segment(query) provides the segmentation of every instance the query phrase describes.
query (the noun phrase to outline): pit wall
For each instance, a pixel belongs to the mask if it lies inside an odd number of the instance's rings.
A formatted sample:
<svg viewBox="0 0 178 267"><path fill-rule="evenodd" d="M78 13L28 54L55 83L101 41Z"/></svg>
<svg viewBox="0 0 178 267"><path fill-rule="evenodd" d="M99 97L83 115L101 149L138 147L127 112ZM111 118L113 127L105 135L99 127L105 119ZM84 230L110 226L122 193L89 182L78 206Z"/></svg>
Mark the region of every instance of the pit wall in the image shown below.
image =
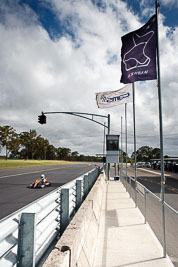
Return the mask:
<svg viewBox="0 0 178 267"><path fill-rule="evenodd" d="M101 215L102 205L104 194L106 188L107 182L104 174L100 174L96 182L85 200L68 226L53 250L50 254L47 259L43 265L43 267L77 267L92 267L93 263L99 227L100 215Z"/></svg>

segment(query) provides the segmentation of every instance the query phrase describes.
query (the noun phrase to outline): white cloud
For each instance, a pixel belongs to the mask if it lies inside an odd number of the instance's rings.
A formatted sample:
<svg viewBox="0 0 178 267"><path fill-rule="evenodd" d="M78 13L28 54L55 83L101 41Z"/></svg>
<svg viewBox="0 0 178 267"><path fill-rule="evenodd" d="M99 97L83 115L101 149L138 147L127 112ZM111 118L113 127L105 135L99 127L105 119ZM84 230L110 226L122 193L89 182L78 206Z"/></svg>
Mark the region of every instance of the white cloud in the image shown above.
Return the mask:
<svg viewBox="0 0 178 267"><path fill-rule="evenodd" d="M177 6L178 8L178 1L176 0L162 0L161 3L166 6L170 6L169 7L174 5L176 7Z"/></svg>
<svg viewBox="0 0 178 267"><path fill-rule="evenodd" d="M5 21L0 24L0 34L1 38L0 49L0 77L1 99L0 110L1 114L0 125L12 125L18 132L36 128L35 129L57 147L62 146L70 147L72 151L76 150L80 153L91 154L102 153L103 137L103 128L92 122L68 115L48 115L47 124L42 126L38 124L37 117L41 111L74 111L95 113L105 115L111 112L111 127L114 134L120 133L120 117L124 115L124 105L108 110L98 110L95 101L95 93L100 91L117 89L122 86L120 82L120 62L121 36L129 31L135 30L141 26L138 17L132 13L123 1L105 1L105 8L102 10L88 0L66 1L60 1L54 0L50 2L46 0L44 4L52 5L59 19L73 21L68 26L68 32L73 31L75 38L66 33L64 36L51 40L46 30L38 23L37 15L26 6L18 7L9 10L5 4ZM171 126L176 131L177 118L176 117L177 105L176 101L178 80L176 72L178 65L176 59L178 55L176 48L178 44L177 29L167 36L168 29L160 21L160 53L162 85L164 125L166 134L170 133ZM159 131L157 90L155 81L141 83L136 83L136 93L137 145L159 145ZM133 152L133 125L132 104L128 104L128 113L129 153ZM170 146L167 139L165 150L167 154L176 155L176 147Z"/></svg>

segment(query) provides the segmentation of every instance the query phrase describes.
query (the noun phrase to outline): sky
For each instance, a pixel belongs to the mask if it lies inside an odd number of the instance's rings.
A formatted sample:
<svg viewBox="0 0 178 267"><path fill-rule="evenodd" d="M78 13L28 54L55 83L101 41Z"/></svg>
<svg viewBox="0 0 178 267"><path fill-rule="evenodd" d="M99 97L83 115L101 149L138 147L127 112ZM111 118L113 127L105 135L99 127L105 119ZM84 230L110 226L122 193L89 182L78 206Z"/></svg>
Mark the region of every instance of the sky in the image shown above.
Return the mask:
<svg viewBox="0 0 178 267"><path fill-rule="evenodd" d="M123 144L123 150L125 150L125 105L120 105L107 109L98 109L95 98L95 93L99 92L117 90L124 85L120 83L121 73L121 36L144 25L155 12L155 0L137 0L21 0L0 0L0 34L1 38L0 49L0 126L9 125L16 129L17 133L34 129L56 147L67 147L84 155L95 155L103 152L104 127L91 121L64 114L51 114L47 116L47 124L41 126L38 122L38 116L42 112L77 112L92 113L106 116L110 113L111 119L111 134L121 135L121 118L122 116ZM160 63L163 121L164 153L170 156L178 156L178 77L177 73L178 67L178 0L160 0L159 25ZM160 147L159 130L158 90L156 80L135 83L136 127L136 133L137 149L145 145L156 147ZM128 103L127 116L128 148L129 156L134 151L133 124L133 108L132 103ZM96 119L102 123L108 123L104 118Z"/></svg>

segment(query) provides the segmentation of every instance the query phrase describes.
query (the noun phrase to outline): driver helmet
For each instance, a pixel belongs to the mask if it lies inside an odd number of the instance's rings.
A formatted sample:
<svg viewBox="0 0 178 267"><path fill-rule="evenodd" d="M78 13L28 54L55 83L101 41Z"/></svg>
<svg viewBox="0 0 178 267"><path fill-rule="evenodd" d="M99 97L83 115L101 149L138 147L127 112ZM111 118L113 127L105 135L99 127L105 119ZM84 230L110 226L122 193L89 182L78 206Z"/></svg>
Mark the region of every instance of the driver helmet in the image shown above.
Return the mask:
<svg viewBox="0 0 178 267"><path fill-rule="evenodd" d="M41 176L41 179L44 183L45 181L45 175L43 173Z"/></svg>

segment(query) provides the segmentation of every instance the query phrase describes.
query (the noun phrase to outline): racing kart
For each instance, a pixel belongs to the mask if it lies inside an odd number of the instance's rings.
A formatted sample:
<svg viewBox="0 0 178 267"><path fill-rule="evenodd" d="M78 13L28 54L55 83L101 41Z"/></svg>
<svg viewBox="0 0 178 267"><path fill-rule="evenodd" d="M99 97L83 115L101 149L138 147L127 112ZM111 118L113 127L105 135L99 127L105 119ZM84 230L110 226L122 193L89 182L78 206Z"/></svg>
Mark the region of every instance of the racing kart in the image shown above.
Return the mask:
<svg viewBox="0 0 178 267"><path fill-rule="evenodd" d="M51 183L47 181L47 178L45 182L43 182L39 179L37 179L34 183L30 184L30 188L34 188L32 189L39 188L50 187L51 185Z"/></svg>

